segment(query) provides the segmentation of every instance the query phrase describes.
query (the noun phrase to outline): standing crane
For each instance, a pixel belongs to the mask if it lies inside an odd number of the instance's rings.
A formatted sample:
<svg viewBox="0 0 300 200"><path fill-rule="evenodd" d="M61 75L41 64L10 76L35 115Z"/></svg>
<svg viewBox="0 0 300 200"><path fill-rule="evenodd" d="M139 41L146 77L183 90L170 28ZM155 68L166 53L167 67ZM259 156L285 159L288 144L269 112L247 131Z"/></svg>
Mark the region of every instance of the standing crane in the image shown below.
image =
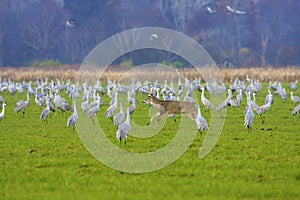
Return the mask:
<svg viewBox="0 0 300 200"><path fill-rule="evenodd" d="M201 95L201 101L204 106L209 109L213 110L214 108L214 107L213 103L208 100L204 95L204 89L205 91L204 87L201 87L202 94Z"/></svg>
<svg viewBox="0 0 300 200"><path fill-rule="evenodd" d="M293 92L290 92L291 98L291 100L295 103L293 104L297 103L300 103L300 97L296 96L293 95Z"/></svg>
<svg viewBox="0 0 300 200"><path fill-rule="evenodd" d="M200 108L200 106L198 103L198 113L195 119L196 124L198 129L199 130L201 135L202 135L202 132L208 129L208 125L204 117L202 116Z"/></svg>
<svg viewBox="0 0 300 200"><path fill-rule="evenodd" d="M248 132L250 132L253 124L254 118L254 112L253 112L251 99L250 92L247 92L247 105L245 114L244 125L248 128Z"/></svg>
<svg viewBox="0 0 300 200"><path fill-rule="evenodd" d="M231 89L228 89L228 97L222 102L220 104L217 108L216 111L219 112L224 109L228 106L230 105L230 101L232 98L232 93Z"/></svg>
<svg viewBox="0 0 300 200"><path fill-rule="evenodd" d="M0 114L0 122L4 117L5 113L5 109L6 103L3 102L2 105L2 110Z"/></svg>
<svg viewBox="0 0 300 200"><path fill-rule="evenodd" d="M300 113L300 104L298 105L294 108L292 112L292 116L294 116L299 113Z"/></svg>
<svg viewBox="0 0 300 200"><path fill-rule="evenodd" d="M101 99L99 97L98 100L97 105L89 109L88 114L88 118L89 116L92 121L94 125L95 123L94 119L98 112L99 112Z"/></svg>
<svg viewBox="0 0 300 200"><path fill-rule="evenodd" d="M257 114L260 115L261 121L262 119L262 124L264 124L265 118L263 115L265 113L270 109L271 103L272 93L270 96L269 94L269 99L267 103L259 107L256 111Z"/></svg>
<svg viewBox="0 0 300 200"><path fill-rule="evenodd" d="M120 112L115 115L114 118L114 124L115 126L119 126L125 119L125 114L123 110L123 106L121 101L120 103Z"/></svg>
<svg viewBox="0 0 300 200"><path fill-rule="evenodd" d="M76 102L74 99L74 103L73 110L74 110L73 114L69 117L67 121L67 125L68 127L72 126L73 127L73 131L74 133L75 124L77 123L78 119L78 115L76 107Z"/></svg>
<svg viewBox="0 0 300 200"><path fill-rule="evenodd" d="M116 133L116 137L120 142L121 145L121 141L125 139L125 145L126 143L126 139L128 136L131 128L130 123L130 112L128 108L127 107L126 114L126 118L125 122L124 122L119 126L117 131Z"/></svg>
<svg viewBox="0 0 300 200"><path fill-rule="evenodd" d="M115 95L114 99L115 99L111 105L109 106L105 112L105 117L112 117L115 112L117 108L118 101L117 96L118 93L116 91Z"/></svg>
<svg viewBox="0 0 300 200"><path fill-rule="evenodd" d="M41 120L45 120L46 124L47 123L47 119L50 114L50 102L48 96L46 99L46 107L41 113L40 118Z"/></svg>
<svg viewBox="0 0 300 200"><path fill-rule="evenodd" d="M30 104L30 100L29 93L27 93L27 99L26 101L22 100L21 100L16 103L15 112L17 112L17 113L21 111L22 111L23 116L22 114L23 118L24 116L26 107L27 109Z"/></svg>

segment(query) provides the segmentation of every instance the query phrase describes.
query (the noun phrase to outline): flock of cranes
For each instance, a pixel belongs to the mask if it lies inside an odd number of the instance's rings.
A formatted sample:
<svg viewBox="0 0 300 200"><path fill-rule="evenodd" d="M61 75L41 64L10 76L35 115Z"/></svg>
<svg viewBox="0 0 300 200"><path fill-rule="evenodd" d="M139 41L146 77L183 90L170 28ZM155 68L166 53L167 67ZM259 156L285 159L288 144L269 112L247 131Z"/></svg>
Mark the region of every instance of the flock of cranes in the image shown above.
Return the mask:
<svg viewBox="0 0 300 200"><path fill-rule="evenodd" d="M81 108L82 113L89 117L94 124L101 106L104 105L103 95L110 96L110 102L107 102L109 106L104 113L105 117L110 118L118 129L116 133L116 138L121 141L126 139L130 132L130 117L134 112L137 104L136 93L139 92L146 94L152 91L152 95L156 98L166 102L175 101L193 102L195 105L195 112L197 114L193 119L200 133L208 129L209 125L204 117L201 113L201 105L207 110L215 110L219 112L229 106L234 107L240 107L242 104L242 100L245 96L247 104L244 110L244 125L251 131L256 113L264 124L265 120L264 114L269 111L274 101L273 95L279 95L283 100L287 100L286 90L280 82L269 83L268 90L264 104L260 106L256 104L256 95L263 90L262 84L258 81L247 76L245 80L235 78L232 84L227 87L223 84L211 82L203 84L199 78L191 81L185 78L184 84L179 77L178 83L174 88L173 82L161 84L156 81L154 82L146 81L142 83L138 81L128 85L123 85L109 79L105 86L99 81L93 84L67 81L66 84L59 80L55 81L42 80L38 80L34 83L30 82L15 83L9 79L8 81L0 79L0 95L7 91L5 94L12 95L17 92L21 93L26 92L26 100L21 100L17 102L14 110L17 113L22 112L22 116L25 117L26 109L31 105L30 96L34 96L35 104L40 107L44 108L40 115L40 119L46 122L51 114L56 110L63 112L73 112L68 118L66 126L74 128L79 118L77 110L75 98L82 99ZM289 84L290 94L290 99L294 102L295 106L292 112L293 116L300 112L300 98L294 95L293 91L297 90L297 81ZM205 97L205 91L210 94L214 93L219 95L227 92L227 96L225 100L218 105L214 105L209 99ZM5 107L7 103L4 97L0 96L0 102L2 109L0 116L0 122L5 116ZM124 109L124 102L118 100L118 94L127 95L128 108ZM66 91L69 98L72 99L73 106L70 105L67 100L60 95ZM197 91L202 92L199 101L193 97L193 93ZM168 116L173 116L175 120L176 114L172 113Z"/></svg>

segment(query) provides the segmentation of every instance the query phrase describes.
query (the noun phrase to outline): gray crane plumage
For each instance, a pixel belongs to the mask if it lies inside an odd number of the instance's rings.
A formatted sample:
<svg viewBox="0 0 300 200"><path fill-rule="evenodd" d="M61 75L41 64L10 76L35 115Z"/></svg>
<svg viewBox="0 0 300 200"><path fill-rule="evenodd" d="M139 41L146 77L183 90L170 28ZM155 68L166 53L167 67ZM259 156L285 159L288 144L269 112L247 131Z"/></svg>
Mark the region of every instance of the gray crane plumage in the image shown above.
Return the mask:
<svg viewBox="0 0 300 200"><path fill-rule="evenodd" d="M117 97L117 93L115 93L115 97L114 97L115 99L112 105L109 106L105 112L105 117L109 117L113 116L113 115L115 112L117 108L118 101Z"/></svg>
<svg viewBox="0 0 300 200"><path fill-rule="evenodd" d="M292 112L292 116L294 116L298 114L299 112L300 114L300 104L298 105L294 108Z"/></svg>
<svg viewBox="0 0 300 200"><path fill-rule="evenodd" d="M47 123L47 119L50 114L50 103L48 97L46 100L46 107L41 113L40 118L41 120L45 120L46 124Z"/></svg>
<svg viewBox="0 0 300 200"><path fill-rule="evenodd" d="M250 131L252 127L254 119L254 113L252 109L251 103L250 92L248 92L247 97L247 104L246 111L245 115L244 124L248 129L248 131Z"/></svg>
<svg viewBox="0 0 300 200"><path fill-rule="evenodd" d="M273 96L272 95L270 89L268 90L268 94L266 95L265 104L267 104L269 100L269 98L272 105L274 102Z"/></svg>
<svg viewBox="0 0 300 200"><path fill-rule="evenodd" d="M17 112L17 113L21 111L22 111L24 117L25 111L25 110L30 104L30 100L29 93L27 93L27 99L26 101L22 100L20 100L20 101L16 103L15 112Z"/></svg>
<svg viewBox="0 0 300 200"><path fill-rule="evenodd" d="M115 126L119 126L120 124L124 122L125 118L125 114L123 110L123 106L121 101L120 103L120 112L115 115L114 118L114 124Z"/></svg>
<svg viewBox="0 0 300 200"><path fill-rule="evenodd" d="M271 100L272 94L270 94L269 97L269 102L268 100L267 104L265 104L259 107L256 111L257 114L260 115L261 121L262 119L262 124L264 123L265 119L265 117L263 117L263 114L269 110L270 110L271 104Z"/></svg>
<svg viewBox="0 0 300 200"><path fill-rule="evenodd" d="M4 118L5 112L5 108L6 104L4 101L2 104L2 110L0 114L0 121Z"/></svg>
<svg viewBox="0 0 300 200"><path fill-rule="evenodd" d="M200 132L201 135L202 133L202 132L208 129L208 125L205 119L202 115L201 112L200 105L198 105L198 113L195 119L195 120L197 127L197 128Z"/></svg>
<svg viewBox="0 0 300 200"><path fill-rule="evenodd" d="M293 95L293 92L290 92L291 98L291 100L295 103L300 103L300 97L296 96Z"/></svg>
<svg viewBox="0 0 300 200"><path fill-rule="evenodd" d="M0 103L6 103L6 101L1 95L0 98Z"/></svg>
<svg viewBox="0 0 300 200"><path fill-rule="evenodd" d="M74 110L73 114L69 117L67 121L67 125L68 127L73 126L73 130L74 132L74 127L78 120L78 115L76 107L76 101L74 101L74 103L73 110Z"/></svg>
<svg viewBox="0 0 300 200"><path fill-rule="evenodd" d="M204 87L201 87L202 92L201 97L201 101L204 106L209 109L213 110L214 108L213 102L212 104L204 95Z"/></svg>
<svg viewBox="0 0 300 200"><path fill-rule="evenodd" d="M125 139L125 145L126 143L126 139L128 136L131 128L130 123L130 117L129 108L127 108L126 113L126 118L125 122L124 122L119 126L117 131L116 133L116 137L120 142L121 144L121 141Z"/></svg>
<svg viewBox="0 0 300 200"><path fill-rule="evenodd" d="M89 116L91 120L92 118L92 122L95 123L94 119L98 112L99 112L100 108L100 98L98 98L98 100L97 105L89 109L88 114L88 118Z"/></svg>
<svg viewBox="0 0 300 200"><path fill-rule="evenodd" d="M231 89L228 89L228 97L222 102L220 104L217 108L216 111L219 112L224 109L231 104L229 103L231 102L229 102L232 97L232 93Z"/></svg>

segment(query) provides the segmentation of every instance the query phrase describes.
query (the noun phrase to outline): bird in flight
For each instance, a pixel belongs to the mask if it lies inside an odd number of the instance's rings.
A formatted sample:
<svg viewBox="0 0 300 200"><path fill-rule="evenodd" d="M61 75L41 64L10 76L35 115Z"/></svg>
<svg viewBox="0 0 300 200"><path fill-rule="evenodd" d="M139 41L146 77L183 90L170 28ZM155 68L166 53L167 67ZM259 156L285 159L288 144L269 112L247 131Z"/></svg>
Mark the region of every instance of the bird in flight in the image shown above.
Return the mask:
<svg viewBox="0 0 300 200"><path fill-rule="evenodd" d="M210 13L211 14L216 12L217 11L211 8L212 7L207 6L206 8L209 14Z"/></svg>
<svg viewBox="0 0 300 200"><path fill-rule="evenodd" d="M226 5L227 12L228 10L229 12L242 15L242 14L246 14L246 11L242 11L233 9L233 8L228 5Z"/></svg>

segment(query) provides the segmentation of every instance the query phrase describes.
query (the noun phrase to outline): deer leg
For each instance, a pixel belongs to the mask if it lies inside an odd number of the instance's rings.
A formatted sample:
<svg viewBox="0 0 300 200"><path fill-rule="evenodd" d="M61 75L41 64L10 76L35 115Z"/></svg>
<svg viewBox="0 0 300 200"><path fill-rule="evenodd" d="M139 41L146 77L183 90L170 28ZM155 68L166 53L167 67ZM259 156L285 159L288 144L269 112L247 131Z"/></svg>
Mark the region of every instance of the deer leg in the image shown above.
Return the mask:
<svg viewBox="0 0 300 200"><path fill-rule="evenodd" d="M151 119L150 120L147 124L148 125L150 125L152 122L155 116L156 117L160 115L159 111L158 113L152 115Z"/></svg>
<svg viewBox="0 0 300 200"><path fill-rule="evenodd" d="M161 120L163 116L164 115L159 113L159 116L157 122L155 124L154 128L156 128L158 124Z"/></svg>

